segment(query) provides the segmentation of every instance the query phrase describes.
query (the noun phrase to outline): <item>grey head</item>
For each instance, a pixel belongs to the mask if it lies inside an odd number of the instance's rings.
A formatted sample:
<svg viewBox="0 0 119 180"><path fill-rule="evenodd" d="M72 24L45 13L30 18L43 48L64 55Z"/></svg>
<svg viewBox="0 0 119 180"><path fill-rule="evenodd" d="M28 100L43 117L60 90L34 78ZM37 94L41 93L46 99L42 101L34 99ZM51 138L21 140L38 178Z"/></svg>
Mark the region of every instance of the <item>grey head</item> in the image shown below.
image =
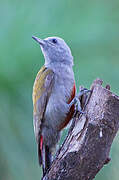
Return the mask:
<svg viewBox="0 0 119 180"><path fill-rule="evenodd" d="M72 67L73 63L73 56L72 56L70 48L68 46L62 38L56 37L50 37L43 39L37 38L39 37L32 36L33 39L37 41L40 45L41 49L45 59L45 65L47 65L53 63L61 63L59 64L63 63L67 65L71 65Z"/></svg>

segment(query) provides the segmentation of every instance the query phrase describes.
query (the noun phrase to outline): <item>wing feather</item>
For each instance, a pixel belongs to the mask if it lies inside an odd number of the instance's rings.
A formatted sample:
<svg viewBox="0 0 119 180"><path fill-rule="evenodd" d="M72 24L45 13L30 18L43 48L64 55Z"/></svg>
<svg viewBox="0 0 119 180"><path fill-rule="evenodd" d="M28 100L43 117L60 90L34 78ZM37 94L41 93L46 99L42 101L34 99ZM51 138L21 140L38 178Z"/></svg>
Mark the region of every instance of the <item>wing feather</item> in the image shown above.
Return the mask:
<svg viewBox="0 0 119 180"><path fill-rule="evenodd" d="M44 65L38 73L35 80L33 88L33 112L34 130L37 142L39 142L41 127L41 126L43 119L45 110L51 93L53 85L54 85L54 73L51 69L47 69Z"/></svg>

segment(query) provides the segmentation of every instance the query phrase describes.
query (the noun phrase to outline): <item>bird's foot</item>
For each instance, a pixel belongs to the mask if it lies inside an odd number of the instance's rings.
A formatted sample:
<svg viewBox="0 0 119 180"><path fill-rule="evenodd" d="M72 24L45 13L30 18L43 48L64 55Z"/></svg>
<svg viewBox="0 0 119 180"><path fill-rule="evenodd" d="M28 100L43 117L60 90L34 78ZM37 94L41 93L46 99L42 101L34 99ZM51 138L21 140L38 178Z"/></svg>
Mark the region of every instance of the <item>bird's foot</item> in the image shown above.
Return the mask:
<svg viewBox="0 0 119 180"><path fill-rule="evenodd" d="M85 114L84 113L82 110L80 101L78 97L79 96L75 96L73 100L71 101L70 106L74 105L75 107L75 112L80 112L81 114Z"/></svg>
<svg viewBox="0 0 119 180"><path fill-rule="evenodd" d="M85 88L84 88L80 90L78 95L76 96L79 98L85 94L86 94L90 92L92 91Z"/></svg>
<svg viewBox="0 0 119 180"><path fill-rule="evenodd" d="M79 112L81 113L79 114L86 114L84 113L86 112L82 111L81 102L82 101L80 101L82 96L92 91L85 88L84 88L77 94L79 95L76 95L72 101L71 100L70 107L73 105L75 105L75 112L74 117L78 111ZM86 100L86 102L87 102L87 101Z"/></svg>

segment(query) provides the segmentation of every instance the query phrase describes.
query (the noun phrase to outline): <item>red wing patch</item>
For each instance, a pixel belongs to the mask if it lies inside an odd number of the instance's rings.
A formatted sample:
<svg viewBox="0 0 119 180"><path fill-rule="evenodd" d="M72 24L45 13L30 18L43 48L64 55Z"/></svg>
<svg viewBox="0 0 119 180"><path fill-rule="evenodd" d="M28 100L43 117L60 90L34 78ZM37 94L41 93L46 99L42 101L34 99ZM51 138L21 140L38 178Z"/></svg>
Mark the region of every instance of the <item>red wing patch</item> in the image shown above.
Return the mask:
<svg viewBox="0 0 119 180"><path fill-rule="evenodd" d="M60 126L59 130L61 130L65 127L66 127L69 122L72 118L74 113L74 109L75 109L74 105L72 105L68 113L66 118L65 119L65 120ZM71 97L68 102L69 105L70 103L73 99L75 97L76 89L75 82L71 93Z"/></svg>
<svg viewBox="0 0 119 180"><path fill-rule="evenodd" d="M75 97L76 89L75 82L74 85L72 89L71 96L72 97L68 100L68 104L70 104L70 103L73 99Z"/></svg>

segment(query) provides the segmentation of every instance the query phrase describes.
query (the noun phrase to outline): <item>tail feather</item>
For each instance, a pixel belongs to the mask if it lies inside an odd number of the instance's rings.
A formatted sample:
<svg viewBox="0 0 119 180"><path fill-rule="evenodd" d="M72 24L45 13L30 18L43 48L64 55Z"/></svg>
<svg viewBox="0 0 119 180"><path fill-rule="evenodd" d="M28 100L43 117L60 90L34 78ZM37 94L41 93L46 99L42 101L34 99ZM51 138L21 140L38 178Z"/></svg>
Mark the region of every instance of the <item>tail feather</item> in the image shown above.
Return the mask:
<svg viewBox="0 0 119 180"><path fill-rule="evenodd" d="M42 163L42 157L43 143L43 138L41 134L40 139L40 141L38 143L38 156L39 164L41 167Z"/></svg>
<svg viewBox="0 0 119 180"><path fill-rule="evenodd" d="M44 177L46 173L49 168L50 168L51 164L51 153L49 147L45 145L43 145L42 159L42 167L43 171L43 175Z"/></svg>
<svg viewBox="0 0 119 180"><path fill-rule="evenodd" d="M43 173L43 177L44 177L48 169L50 168L52 160L52 157L50 149L48 146L43 144L43 138L41 135L40 140L38 144L38 155L39 165L41 166L42 164Z"/></svg>
<svg viewBox="0 0 119 180"><path fill-rule="evenodd" d="M47 146L45 146L45 151L46 155L45 153L46 162L46 166L47 170L50 168L51 164L52 156L51 155L50 148Z"/></svg>

